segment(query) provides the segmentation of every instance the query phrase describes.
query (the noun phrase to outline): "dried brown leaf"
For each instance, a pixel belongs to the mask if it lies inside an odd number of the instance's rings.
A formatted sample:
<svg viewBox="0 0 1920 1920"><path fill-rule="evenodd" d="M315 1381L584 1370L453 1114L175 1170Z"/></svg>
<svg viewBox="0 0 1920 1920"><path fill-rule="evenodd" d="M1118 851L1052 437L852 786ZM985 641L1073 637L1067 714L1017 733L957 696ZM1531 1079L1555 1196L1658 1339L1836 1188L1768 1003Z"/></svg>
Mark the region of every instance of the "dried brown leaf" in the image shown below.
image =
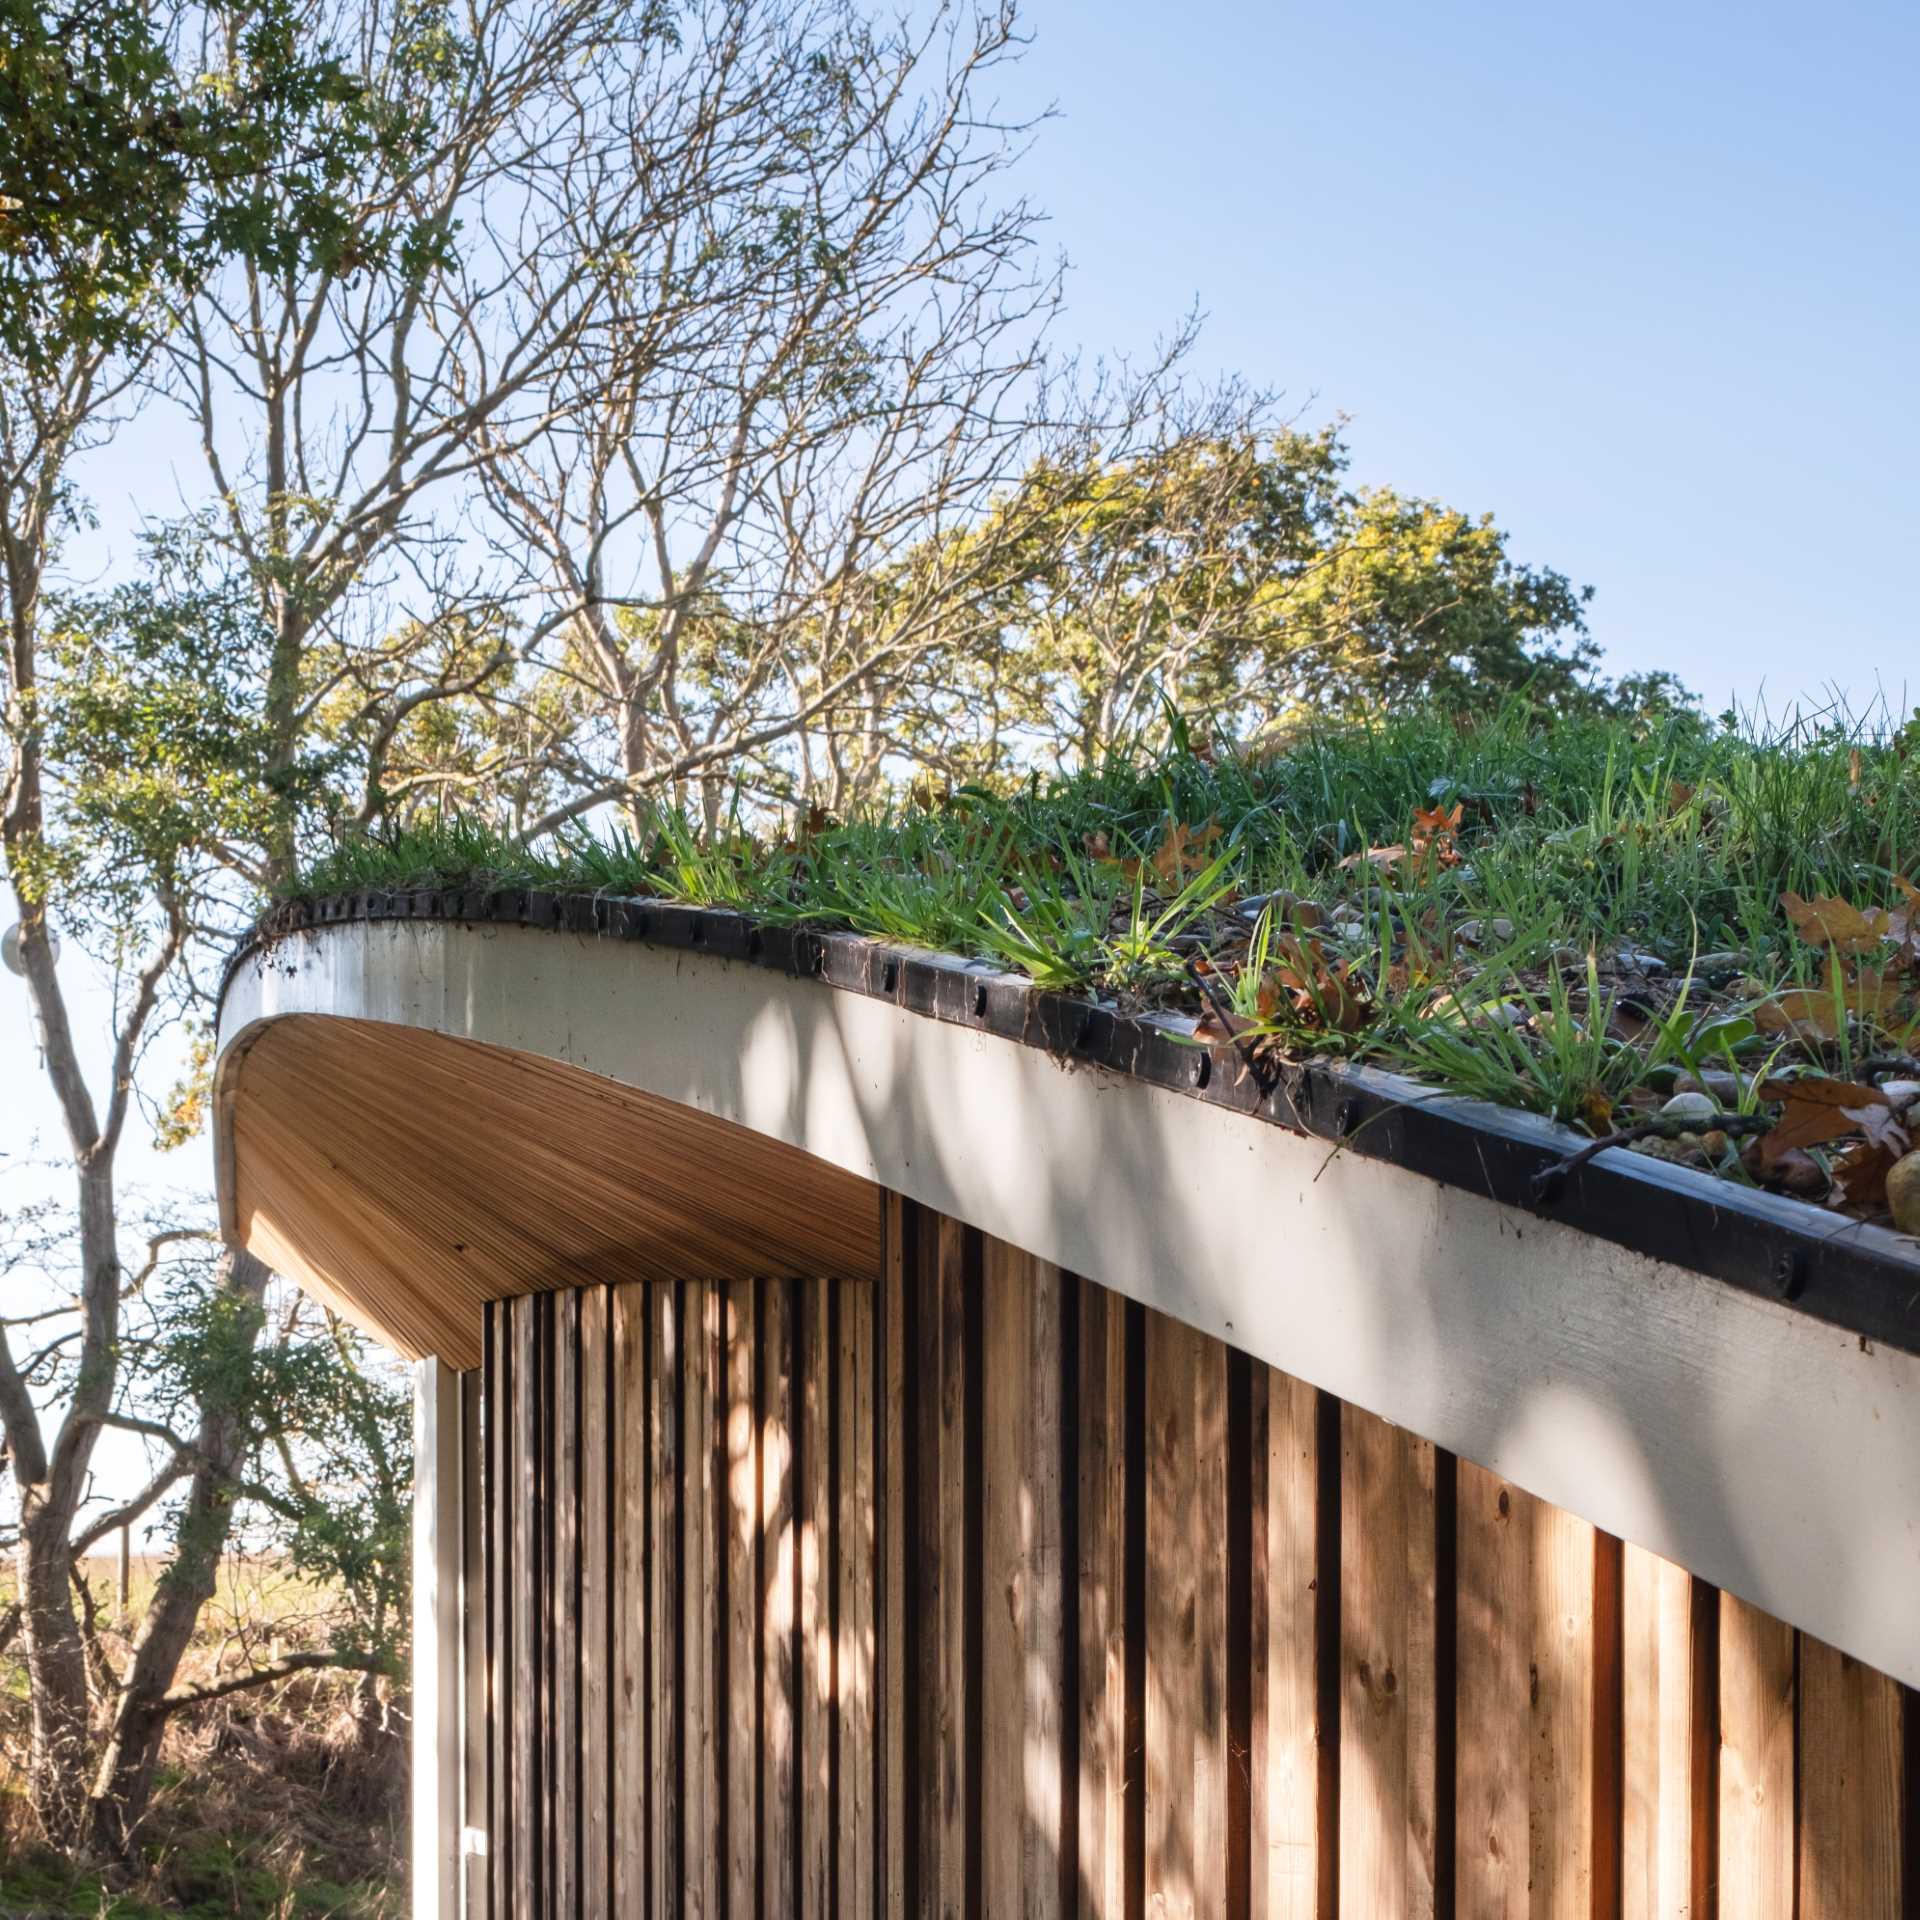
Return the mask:
<svg viewBox="0 0 1920 1920"><path fill-rule="evenodd" d="M1209 820L1202 828L1194 829L1178 822L1170 822L1159 846L1151 857L1150 866L1162 883L1176 891L1191 874L1203 870L1212 857L1207 848L1220 837L1221 829L1216 820Z"/></svg>
<svg viewBox="0 0 1920 1920"><path fill-rule="evenodd" d="M1855 974L1837 974L1831 950L1825 962L1821 984L1810 988L1789 989L1755 1004L1751 1014L1760 1031L1817 1042L1830 1042L1839 1039L1843 1016L1848 1013L1882 1020L1898 1011L1902 988L1888 980L1884 972L1864 969Z"/></svg>
<svg viewBox="0 0 1920 1920"><path fill-rule="evenodd" d="M1887 1177L1902 1157L1901 1151L1880 1141L1862 1140L1847 1147L1836 1159L1833 1166L1836 1202L1855 1212L1874 1213L1885 1211L1888 1203Z"/></svg>
<svg viewBox="0 0 1920 1920"><path fill-rule="evenodd" d="M1780 903L1802 938L1812 944L1823 945L1842 954L1858 954L1875 948L1889 937L1889 918L1884 910L1863 911L1837 896L1819 896L1809 902L1790 890L1780 895Z"/></svg>
<svg viewBox="0 0 1920 1920"><path fill-rule="evenodd" d="M1871 1135L1881 1126L1881 1115L1889 1125L1894 1116L1885 1095L1875 1088L1851 1082L1812 1076L1794 1080L1765 1082L1760 1089L1761 1098L1782 1103L1783 1111L1779 1122L1761 1138L1761 1164L1770 1168L1787 1152L1855 1134Z"/></svg>

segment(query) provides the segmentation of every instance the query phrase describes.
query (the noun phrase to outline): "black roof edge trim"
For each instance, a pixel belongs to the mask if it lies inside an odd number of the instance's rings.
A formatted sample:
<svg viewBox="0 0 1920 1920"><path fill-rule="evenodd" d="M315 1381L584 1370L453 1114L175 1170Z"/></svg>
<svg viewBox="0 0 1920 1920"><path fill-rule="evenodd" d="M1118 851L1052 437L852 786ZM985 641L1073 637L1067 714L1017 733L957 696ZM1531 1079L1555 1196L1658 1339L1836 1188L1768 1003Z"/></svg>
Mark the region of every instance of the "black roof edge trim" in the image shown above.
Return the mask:
<svg viewBox="0 0 1920 1920"><path fill-rule="evenodd" d="M1042 1049L1068 1063L1108 1070L1328 1142L1334 1149L1385 1162L1773 1300L1861 1338L1920 1354L1920 1240L1620 1148L1601 1153L1541 1198L1539 1177L1584 1143L1584 1137L1539 1116L1445 1095L1381 1070L1319 1062L1286 1066L1265 1094L1231 1049L1195 1046L1176 1018L1127 1014L1097 1000L1047 991L985 963L654 898L510 888L371 890L282 905L268 914L227 960L219 997L238 969L289 936L353 922L408 920L524 925L696 951L890 1001L909 1011Z"/></svg>

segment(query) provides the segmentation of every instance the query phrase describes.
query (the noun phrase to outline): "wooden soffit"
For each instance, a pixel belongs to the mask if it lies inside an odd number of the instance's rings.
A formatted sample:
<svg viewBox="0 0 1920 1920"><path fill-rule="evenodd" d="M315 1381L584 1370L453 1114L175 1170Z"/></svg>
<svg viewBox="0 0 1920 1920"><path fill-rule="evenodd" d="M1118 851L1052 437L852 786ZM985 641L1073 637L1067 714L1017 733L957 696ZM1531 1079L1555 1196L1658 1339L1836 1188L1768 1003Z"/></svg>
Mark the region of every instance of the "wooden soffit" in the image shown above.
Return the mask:
<svg viewBox="0 0 1920 1920"><path fill-rule="evenodd" d="M482 1308L489 1299L611 1281L744 1278L773 1273L873 1278L879 1263L879 1192L874 1186L779 1140L552 1059L400 1025L304 1014L257 1028L225 1085L234 1224L247 1248L409 1359L433 1353L462 1370L480 1364Z"/></svg>

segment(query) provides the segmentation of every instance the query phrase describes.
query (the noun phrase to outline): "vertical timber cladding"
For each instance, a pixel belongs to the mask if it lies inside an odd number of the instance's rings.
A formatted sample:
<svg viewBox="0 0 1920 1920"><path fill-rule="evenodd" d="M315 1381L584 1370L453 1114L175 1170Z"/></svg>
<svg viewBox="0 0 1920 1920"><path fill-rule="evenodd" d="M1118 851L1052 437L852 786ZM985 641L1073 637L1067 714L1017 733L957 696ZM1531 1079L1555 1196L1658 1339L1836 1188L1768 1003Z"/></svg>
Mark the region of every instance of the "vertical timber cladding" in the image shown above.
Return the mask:
<svg viewBox="0 0 1920 1920"><path fill-rule="evenodd" d="M496 1920L618 1915L623 1920L909 1920L1374 1920L1457 1915L1463 1920L1906 1920L1920 1909L1910 1865L1920 1787L1913 1699L1893 1682L1477 1468L1118 1296L890 1195L883 1280L639 1284L509 1300L489 1309L470 1593L485 1672L470 1685L469 1822L488 1835L474 1910Z"/></svg>

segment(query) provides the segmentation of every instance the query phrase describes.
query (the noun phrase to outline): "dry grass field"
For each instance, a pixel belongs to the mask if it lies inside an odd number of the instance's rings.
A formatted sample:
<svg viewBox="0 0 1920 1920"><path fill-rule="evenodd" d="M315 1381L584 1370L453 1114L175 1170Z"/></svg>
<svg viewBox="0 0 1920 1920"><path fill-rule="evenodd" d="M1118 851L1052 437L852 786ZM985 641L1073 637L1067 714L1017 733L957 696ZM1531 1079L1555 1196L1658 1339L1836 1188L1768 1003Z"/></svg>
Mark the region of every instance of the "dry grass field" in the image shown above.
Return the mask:
<svg viewBox="0 0 1920 1920"><path fill-rule="evenodd" d="M179 1716L170 1732L136 1870L114 1882L97 1874L73 1876L34 1842L25 1792L26 1683L17 1643L0 1654L0 1920L324 1920L396 1920L405 1910L405 1702L381 1699L368 1709L351 1674L316 1673L233 1695ZM281 1654L327 1644L330 1598L268 1561L234 1557L226 1565L218 1595L205 1611L182 1681L207 1681ZM116 1559L105 1555L84 1567L98 1610L102 1651L116 1668L126 1657L130 1627L119 1618ZM164 1563L136 1555L131 1567L130 1620L137 1621ZM11 1568L0 1572L0 1613L11 1603Z"/></svg>

